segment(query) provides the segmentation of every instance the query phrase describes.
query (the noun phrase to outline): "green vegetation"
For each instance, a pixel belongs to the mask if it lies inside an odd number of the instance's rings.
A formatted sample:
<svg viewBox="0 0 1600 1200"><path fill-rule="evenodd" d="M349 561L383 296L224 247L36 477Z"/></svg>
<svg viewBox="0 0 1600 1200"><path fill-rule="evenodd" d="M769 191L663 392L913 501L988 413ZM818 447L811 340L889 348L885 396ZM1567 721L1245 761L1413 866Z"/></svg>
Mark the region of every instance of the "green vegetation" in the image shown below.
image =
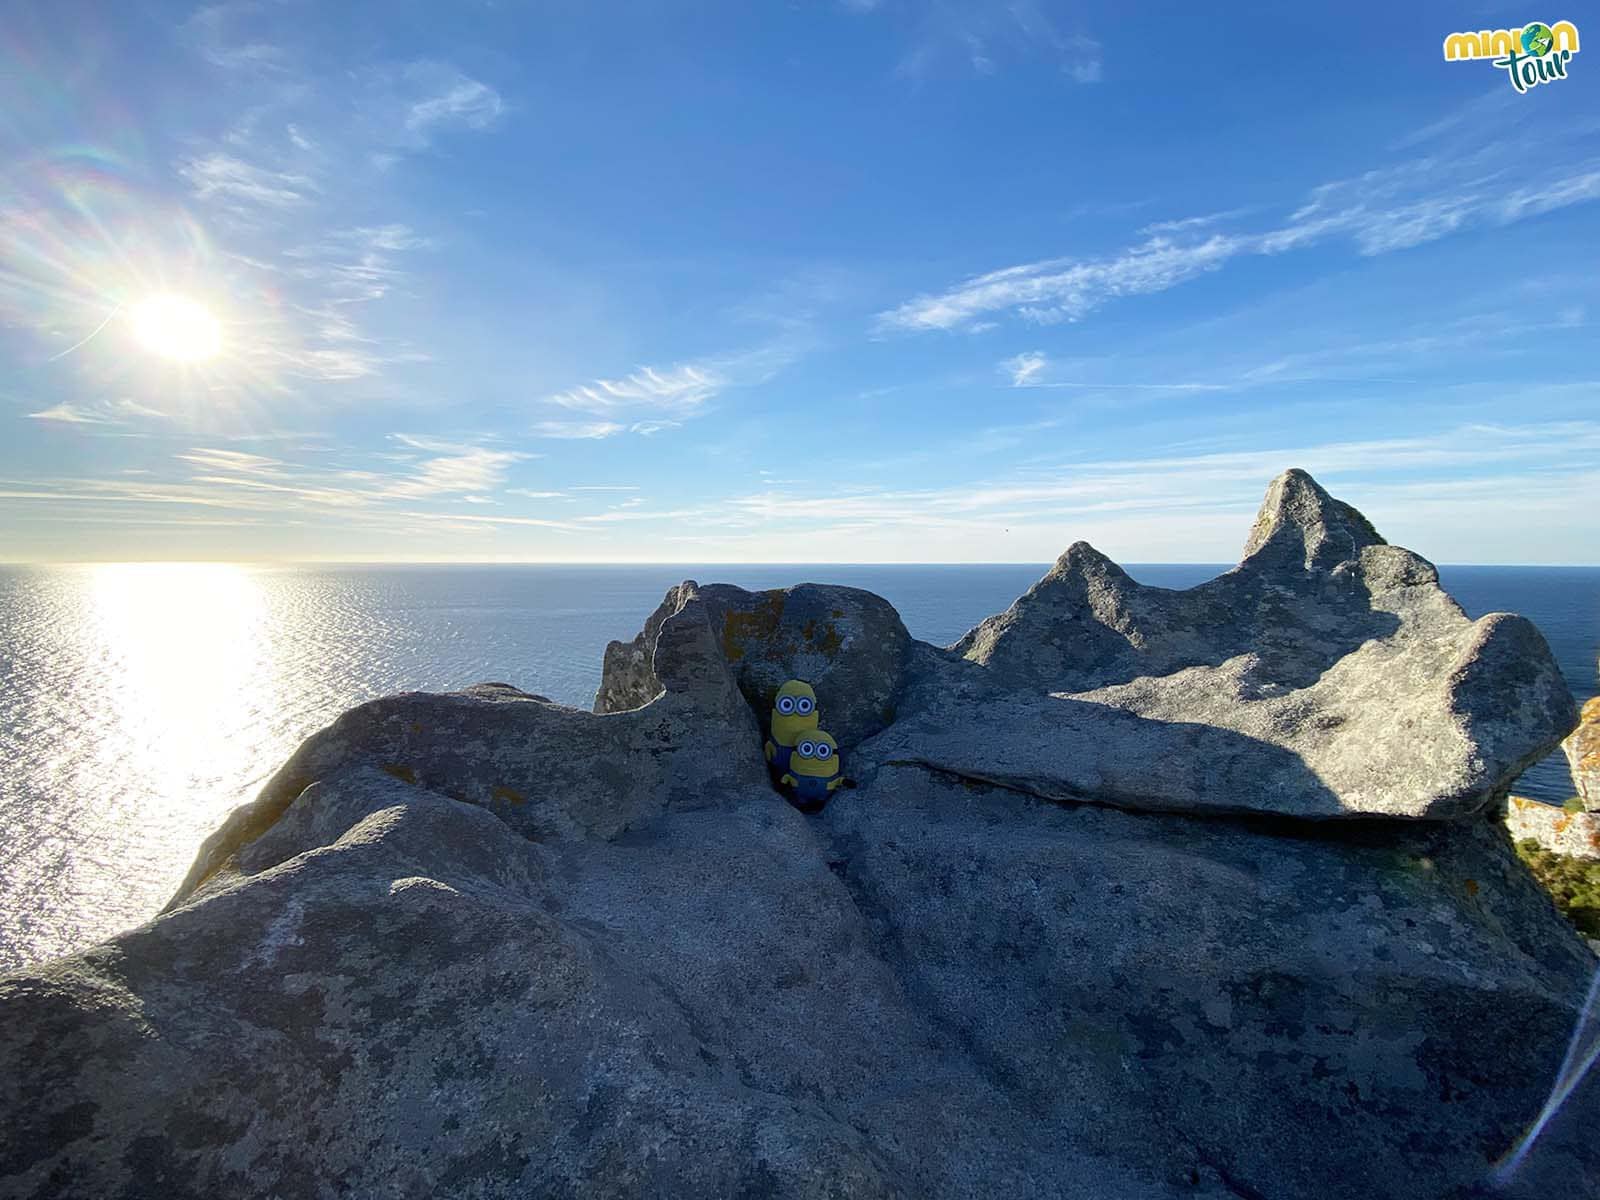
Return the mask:
<svg viewBox="0 0 1600 1200"><path fill-rule="evenodd" d="M1585 804L1582 798L1578 796L1572 796L1563 802L1563 811L1569 814L1577 814L1585 811Z"/></svg>
<svg viewBox="0 0 1600 1200"><path fill-rule="evenodd" d="M1578 859L1554 853L1544 849L1533 839L1524 839L1516 844L1518 856L1527 864L1537 880L1553 897L1558 907L1580 931L1591 937L1600 937L1600 861Z"/></svg>

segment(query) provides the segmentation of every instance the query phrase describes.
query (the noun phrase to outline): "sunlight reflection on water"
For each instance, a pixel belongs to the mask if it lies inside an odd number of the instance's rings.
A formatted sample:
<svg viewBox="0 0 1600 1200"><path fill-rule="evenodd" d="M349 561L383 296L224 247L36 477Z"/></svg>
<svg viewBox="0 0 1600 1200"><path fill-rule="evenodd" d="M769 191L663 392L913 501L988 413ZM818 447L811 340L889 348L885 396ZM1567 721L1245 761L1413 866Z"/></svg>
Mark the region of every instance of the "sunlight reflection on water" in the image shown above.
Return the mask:
<svg viewBox="0 0 1600 1200"><path fill-rule="evenodd" d="M449 690L492 678L587 708L595 691L605 642L633 636L669 586L695 574L756 587L785 586L810 576L815 568L545 567L285 567L214 564L113 564L69 567L0 567L0 972L77 949L148 919L173 895L203 839L233 807L248 800L304 738L363 700L408 689ZM1040 573L1034 566L963 572L827 567L829 577L893 594L914 631L946 641L1011 599Z"/></svg>
<svg viewBox="0 0 1600 1200"><path fill-rule="evenodd" d="M273 728L260 715L281 705L280 678L261 588L249 568L218 564L107 564L58 577L35 602L49 609L49 619L21 622L33 638L16 649L6 711L21 726L11 729L23 762L10 761L0 798L9 848L0 873L0 908L16 921L18 946L0 946L0 967L35 958L128 924L129 907L147 917L175 885L203 833L215 823L219 797L235 798L260 780ZM24 783L30 756L49 803ZM71 688L55 687L64 675L77 681Z"/></svg>

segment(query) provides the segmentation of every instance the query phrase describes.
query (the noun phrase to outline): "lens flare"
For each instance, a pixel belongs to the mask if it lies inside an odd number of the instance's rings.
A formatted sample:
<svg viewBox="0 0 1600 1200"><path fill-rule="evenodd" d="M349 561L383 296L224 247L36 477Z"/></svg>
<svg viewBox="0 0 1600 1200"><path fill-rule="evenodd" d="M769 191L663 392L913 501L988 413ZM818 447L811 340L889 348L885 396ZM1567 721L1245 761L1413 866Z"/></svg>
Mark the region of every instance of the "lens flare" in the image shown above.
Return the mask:
<svg viewBox="0 0 1600 1200"><path fill-rule="evenodd" d="M1573 1032L1565 1057L1554 1082L1549 1096L1540 1113L1523 1136L1506 1154L1491 1174L1492 1181L1501 1187L1508 1183L1527 1156L1533 1145L1573 1091L1600 1057L1600 1032L1592 1028L1600 1014L1600 969L1597 970Z"/></svg>
<svg viewBox="0 0 1600 1200"><path fill-rule="evenodd" d="M201 305L185 297L169 293L161 293L148 297L137 304L132 313L133 330L138 341L148 349L164 358L183 363L201 362L214 357L221 350L221 327L215 317Z"/></svg>

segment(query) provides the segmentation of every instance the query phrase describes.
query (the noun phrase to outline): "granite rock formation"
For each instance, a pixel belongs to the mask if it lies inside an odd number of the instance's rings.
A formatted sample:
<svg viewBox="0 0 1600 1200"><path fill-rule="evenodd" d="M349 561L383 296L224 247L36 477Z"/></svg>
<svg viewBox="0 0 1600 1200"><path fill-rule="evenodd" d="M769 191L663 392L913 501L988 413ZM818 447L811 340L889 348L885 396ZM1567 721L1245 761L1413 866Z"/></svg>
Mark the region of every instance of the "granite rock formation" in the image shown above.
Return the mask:
<svg viewBox="0 0 1600 1200"><path fill-rule="evenodd" d="M1563 749L1569 764L1575 792L1584 802L1586 809L1591 812L1600 812L1600 695L1587 700L1582 709L1579 726L1563 741Z"/></svg>
<svg viewBox="0 0 1600 1200"><path fill-rule="evenodd" d="M1571 725L1539 635L1515 617L1464 618L1421 559L1382 544L1361 516L1296 472L1277 480L1240 569L1186 594L1143 588L1081 546L1016 605L946 651L912 641L887 603L865 593L809 585L776 595L682 584L634 641L610 648L595 714L566 709L505 685L373 701L316 735L206 845L168 911L99 947L0 979L0 1196L920 1197L1039 1196L1357 1200L1574 1195L1600 1174L1600 1084L1580 1084L1502 1193L1487 1191L1488 1172L1540 1111L1584 1001L1594 958L1515 857L1490 799ZM811 819L784 804L766 782L758 723L777 681L810 678L855 782Z"/></svg>
<svg viewBox="0 0 1600 1200"><path fill-rule="evenodd" d="M1360 513L1331 497L1303 472L1291 471L1273 481L1238 568L1183 592L1144 586L1083 542L1071 547L1048 574L1005 613L985 621L952 648L968 671L929 655L902 720L869 748L872 762L900 761L1013 786L1047 798L1099 801L1137 809L1256 812L1321 819L1384 816L1451 819L1479 809L1550 748L1574 720L1572 698L1542 637L1528 620L1504 613L1470 621L1440 586L1432 564L1382 540Z"/></svg>
<svg viewBox="0 0 1600 1200"><path fill-rule="evenodd" d="M1508 797L1506 808L1506 825L1513 841L1532 840L1544 849L1570 858L1600 860L1600 814L1588 811L1572 813L1529 797L1513 795Z"/></svg>

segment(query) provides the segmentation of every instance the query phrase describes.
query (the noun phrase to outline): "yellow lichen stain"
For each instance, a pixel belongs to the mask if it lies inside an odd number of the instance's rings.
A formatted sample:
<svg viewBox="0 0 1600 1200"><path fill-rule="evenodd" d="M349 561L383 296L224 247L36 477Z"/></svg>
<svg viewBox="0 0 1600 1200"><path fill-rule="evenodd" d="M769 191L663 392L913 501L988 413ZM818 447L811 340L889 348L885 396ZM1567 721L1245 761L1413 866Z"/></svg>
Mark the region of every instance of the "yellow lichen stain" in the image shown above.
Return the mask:
<svg viewBox="0 0 1600 1200"><path fill-rule="evenodd" d="M408 765L391 763L383 765L381 769L386 773L408 784L417 785L417 777L415 771Z"/></svg>
<svg viewBox="0 0 1600 1200"><path fill-rule="evenodd" d="M1553 830L1557 835L1566 832L1572 821L1572 817L1566 813L1554 819Z"/></svg>
<svg viewBox="0 0 1600 1200"><path fill-rule="evenodd" d="M726 614L722 634L722 648L725 658L732 663L738 661L745 656L745 640L752 637L769 637L777 630L784 611L784 594L780 591L774 590L763 593L763 598L751 612L730 612Z"/></svg>
<svg viewBox="0 0 1600 1200"><path fill-rule="evenodd" d="M831 616L835 619L842 619L844 615L843 610L835 609L831 611Z"/></svg>
<svg viewBox="0 0 1600 1200"><path fill-rule="evenodd" d="M509 804L515 806L519 806L526 803L526 797L516 790L504 785L497 785L491 793L492 802Z"/></svg>
<svg viewBox="0 0 1600 1200"><path fill-rule="evenodd" d="M413 735L419 735L424 731L424 727L420 722L414 721L407 726L407 732Z"/></svg>

